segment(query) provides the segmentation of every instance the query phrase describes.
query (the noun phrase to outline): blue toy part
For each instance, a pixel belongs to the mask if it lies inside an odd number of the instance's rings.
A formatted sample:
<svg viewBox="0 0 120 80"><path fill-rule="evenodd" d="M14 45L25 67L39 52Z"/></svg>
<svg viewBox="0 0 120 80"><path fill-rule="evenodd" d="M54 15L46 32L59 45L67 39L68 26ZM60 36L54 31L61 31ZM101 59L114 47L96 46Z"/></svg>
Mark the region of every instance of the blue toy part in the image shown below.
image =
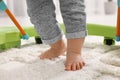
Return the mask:
<svg viewBox="0 0 120 80"><path fill-rule="evenodd" d="M27 34L25 35L24 36L23 34L22 39L28 40L29 39L29 35Z"/></svg>
<svg viewBox="0 0 120 80"><path fill-rule="evenodd" d="M120 41L120 36L116 36L115 40L116 38L116 41Z"/></svg>
<svg viewBox="0 0 120 80"><path fill-rule="evenodd" d="M120 0L118 0L118 7L120 7Z"/></svg>
<svg viewBox="0 0 120 80"><path fill-rule="evenodd" d="M5 11L7 8L6 3L5 5L4 1L1 1L0 4L0 11Z"/></svg>

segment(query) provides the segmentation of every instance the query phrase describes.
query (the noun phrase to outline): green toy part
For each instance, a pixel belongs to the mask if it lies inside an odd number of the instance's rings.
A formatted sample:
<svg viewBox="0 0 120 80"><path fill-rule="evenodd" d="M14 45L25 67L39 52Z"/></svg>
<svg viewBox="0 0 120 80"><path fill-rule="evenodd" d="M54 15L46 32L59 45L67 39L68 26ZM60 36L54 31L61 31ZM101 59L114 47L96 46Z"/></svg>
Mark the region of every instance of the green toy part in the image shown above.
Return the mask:
<svg viewBox="0 0 120 80"><path fill-rule="evenodd" d="M1 35L0 42L0 49L5 49L13 47L17 47L20 46L21 42L21 38L22 36L18 30L14 27L0 27L0 37ZM115 28L114 26L110 26L95 24L87 24L88 34L89 35L102 36L113 39L115 38ZM43 43L42 42L39 36L35 30L33 26L28 26L30 27L23 27L26 32L27 32L30 37L33 37L34 35L36 42L36 43L41 44L39 43ZM65 31L65 28L63 24L61 24L61 29L65 32L63 33L67 33ZM104 42L106 45L106 40Z"/></svg>
<svg viewBox="0 0 120 80"><path fill-rule="evenodd" d="M0 41L0 51L2 48L2 50L14 47L19 47L21 44L22 35L20 35L22 34L18 31L19 30L14 27L0 27L0 38L1 36ZM32 36L30 37L34 36L38 36L35 30L34 31L34 27L24 27L25 31L29 33L29 36Z"/></svg>

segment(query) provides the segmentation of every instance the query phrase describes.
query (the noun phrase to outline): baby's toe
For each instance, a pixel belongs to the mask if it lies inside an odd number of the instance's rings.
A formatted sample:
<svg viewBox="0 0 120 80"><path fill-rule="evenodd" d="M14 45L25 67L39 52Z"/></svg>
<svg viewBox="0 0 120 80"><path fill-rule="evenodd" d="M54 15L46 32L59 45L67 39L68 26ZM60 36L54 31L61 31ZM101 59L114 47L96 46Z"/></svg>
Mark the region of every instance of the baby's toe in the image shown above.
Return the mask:
<svg viewBox="0 0 120 80"><path fill-rule="evenodd" d="M77 66L74 62L71 66L71 70L75 71L76 70L76 66Z"/></svg>
<svg viewBox="0 0 120 80"><path fill-rule="evenodd" d="M66 71L70 71L71 69L71 65L69 64L70 65L66 65L65 68Z"/></svg>
<svg viewBox="0 0 120 80"><path fill-rule="evenodd" d="M40 59L44 59L44 57L42 53L39 57Z"/></svg>
<svg viewBox="0 0 120 80"><path fill-rule="evenodd" d="M81 62L79 63L81 70L83 68L84 64Z"/></svg>
<svg viewBox="0 0 120 80"><path fill-rule="evenodd" d="M77 63L76 66L76 70L82 69L81 68L81 67L79 63Z"/></svg>
<svg viewBox="0 0 120 80"><path fill-rule="evenodd" d="M83 66L85 66L85 62L83 62Z"/></svg>

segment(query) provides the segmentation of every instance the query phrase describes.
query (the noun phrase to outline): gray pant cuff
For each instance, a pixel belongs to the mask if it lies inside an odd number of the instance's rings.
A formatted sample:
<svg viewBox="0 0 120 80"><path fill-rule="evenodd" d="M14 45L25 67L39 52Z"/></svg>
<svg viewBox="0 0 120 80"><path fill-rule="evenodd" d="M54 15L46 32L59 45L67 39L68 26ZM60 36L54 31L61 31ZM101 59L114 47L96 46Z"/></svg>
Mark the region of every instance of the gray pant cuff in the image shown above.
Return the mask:
<svg viewBox="0 0 120 80"><path fill-rule="evenodd" d="M43 43L48 44L52 44L62 39L62 34L59 34L58 36L52 39L48 40L43 40L42 39Z"/></svg>
<svg viewBox="0 0 120 80"><path fill-rule="evenodd" d="M67 39L78 38L83 38L87 36L87 31L79 31L81 32L70 33L66 33L66 37Z"/></svg>

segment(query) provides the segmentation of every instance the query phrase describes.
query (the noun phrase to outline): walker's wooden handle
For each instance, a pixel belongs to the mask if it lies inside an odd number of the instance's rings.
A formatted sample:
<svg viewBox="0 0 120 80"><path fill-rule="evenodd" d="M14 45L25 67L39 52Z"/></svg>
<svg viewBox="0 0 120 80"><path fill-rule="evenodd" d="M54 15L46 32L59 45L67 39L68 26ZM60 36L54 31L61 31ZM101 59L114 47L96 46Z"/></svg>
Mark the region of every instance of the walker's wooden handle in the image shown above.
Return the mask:
<svg viewBox="0 0 120 80"><path fill-rule="evenodd" d="M20 31L22 35L26 35L26 33L23 29L22 27L15 18L9 10L10 9L6 9L5 11L10 18L14 23L16 26Z"/></svg>
<svg viewBox="0 0 120 80"><path fill-rule="evenodd" d="M116 33L116 41L120 41L120 0L118 0L118 11L117 16L117 20Z"/></svg>
<svg viewBox="0 0 120 80"><path fill-rule="evenodd" d="M120 36L120 7L118 7L117 20L117 27L116 32L116 36Z"/></svg>

